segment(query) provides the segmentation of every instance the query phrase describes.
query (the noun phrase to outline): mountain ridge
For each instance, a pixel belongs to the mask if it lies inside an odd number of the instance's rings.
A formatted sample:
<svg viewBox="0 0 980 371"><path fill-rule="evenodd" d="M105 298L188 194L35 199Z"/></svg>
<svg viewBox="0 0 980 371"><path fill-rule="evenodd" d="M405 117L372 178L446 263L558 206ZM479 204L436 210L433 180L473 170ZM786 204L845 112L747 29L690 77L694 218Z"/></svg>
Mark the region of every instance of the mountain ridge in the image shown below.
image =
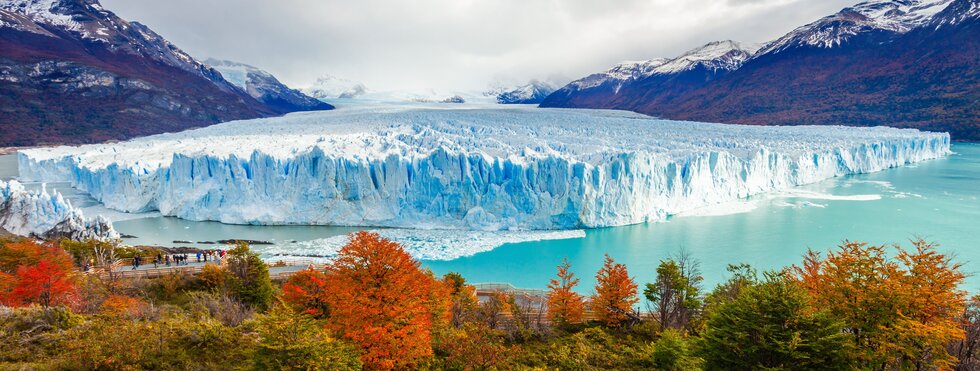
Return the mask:
<svg viewBox="0 0 980 371"><path fill-rule="evenodd" d="M181 130L232 120L272 116L283 113L282 109L261 102L224 79L218 71L197 60L144 25L122 19L102 7L97 0L1 0L0 5L0 128L0 146L25 146L92 143Z"/></svg>
<svg viewBox="0 0 980 371"><path fill-rule="evenodd" d="M614 94L559 94L573 83L545 99L544 107L599 108L623 109L673 119L761 125L839 124L855 126L891 126L950 132L956 140L980 140L980 0L876 0L858 4L794 30L764 46L735 69L723 74L676 75L665 78L652 75L628 85Z"/></svg>

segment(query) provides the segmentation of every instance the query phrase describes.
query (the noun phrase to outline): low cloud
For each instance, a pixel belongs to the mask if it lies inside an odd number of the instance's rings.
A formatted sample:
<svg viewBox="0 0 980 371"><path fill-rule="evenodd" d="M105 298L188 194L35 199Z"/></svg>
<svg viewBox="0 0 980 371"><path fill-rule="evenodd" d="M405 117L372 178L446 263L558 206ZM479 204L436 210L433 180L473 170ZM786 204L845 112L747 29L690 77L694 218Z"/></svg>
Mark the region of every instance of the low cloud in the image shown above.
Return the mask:
<svg viewBox="0 0 980 371"><path fill-rule="evenodd" d="M403 2L376 0L347 1L333 0L286 0L271 2L260 0L102 0L103 5L126 19L141 21L198 58L213 57L240 61L267 69L292 86L305 86L326 73L362 82L374 89L421 89L460 90L483 89L492 81L525 81L533 78L568 80L606 68L622 60L668 57L713 40L728 39L750 42L769 41L801 25L853 4L853 0L628 0L599 2L591 0L422 0Z"/></svg>

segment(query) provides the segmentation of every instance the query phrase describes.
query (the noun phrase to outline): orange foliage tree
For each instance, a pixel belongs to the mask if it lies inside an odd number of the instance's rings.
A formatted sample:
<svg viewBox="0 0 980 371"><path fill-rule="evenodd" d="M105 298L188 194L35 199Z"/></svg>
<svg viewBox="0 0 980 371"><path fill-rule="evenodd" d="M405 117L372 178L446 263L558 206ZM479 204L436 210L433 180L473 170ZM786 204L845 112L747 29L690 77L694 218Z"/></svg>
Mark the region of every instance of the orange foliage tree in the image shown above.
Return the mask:
<svg viewBox="0 0 980 371"><path fill-rule="evenodd" d="M0 271L0 305L5 305L10 306L14 304L9 301L11 301L10 294L16 284L16 280L13 275L8 274Z"/></svg>
<svg viewBox="0 0 980 371"><path fill-rule="evenodd" d="M579 284L579 279L569 270L571 266L567 259L564 259L562 264L558 266L557 279L551 279L548 285L549 291L547 296L548 314L549 318L554 324L563 325L581 323L584 316L584 304L583 297L572 290Z"/></svg>
<svg viewBox="0 0 980 371"><path fill-rule="evenodd" d="M55 243L42 243L29 239L18 240L0 244L0 304L15 306L38 304L47 307L54 305L71 304L77 293L73 275L73 266L71 257Z"/></svg>
<svg viewBox="0 0 980 371"><path fill-rule="evenodd" d="M61 267L46 261L41 261L35 265L19 267L15 276L16 283L10 293L10 302L24 305L34 303L39 304L46 308L55 305L65 305L70 304L77 291L71 276Z"/></svg>
<svg viewBox="0 0 980 371"><path fill-rule="evenodd" d="M919 240L913 242L914 250L909 251L896 245L897 254L889 257L886 245L870 246L864 243L846 241L824 258L812 251L808 252L801 267L791 268L796 278L811 295L814 308L827 309L843 319L860 352L859 359L869 368L908 368L925 369L950 367L956 360L945 351L945 345L964 337L957 318L965 308L966 293L957 288L965 278L958 264L952 263L949 258L935 251L936 245Z"/></svg>
<svg viewBox="0 0 980 371"><path fill-rule="evenodd" d="M100 307L101 313L106 315L115 316L135 316L139 314L142 304L142 302L138 299L123 295L109 295L103 302Z"/></svg>
<svg viewBox="0 0 980 371"><path fill-rule="evenodd" d="M433 306L433 291L438 290L436 281L420 268L419 263L411 258L397 243L382 238L377 234L362 231L352 234L349 241L339 252L338 257L327 267L325 295L329 309L328 327L359 346L362 351L362 360L366 368L375 369L407 368L432 355L431 334L435 310ZM448 307L439 312L448 315Z"/></svg>
<svg viewBox="0 0 980 371"><path fill-rule="evenodd" d="M317 318L322 318L326 316L328 312L328 308L325 295L327 278L325 273L310 267L291 276L282 286L282 297L285 302L295 309L298 309Z"/></svg>
<svg viewBox="0 0 980 371"><path fill-rule="evenodd" d="M67 271L72 269L73 265L71 257L61 248L56 243L50 242L40 242L29 239L22 239L22 240L7 242L0 246L0 272L4 272L10 274L14 274L20 266L30 266L35 265L43 261Z"/></svg>
<svg viewBox="0 0 980 371"><path fill-rule="evenodd" d="M596 293L591 302L591 307L597 319L603 322L608 326L619 326L632 319L636 319L633 313L633 307L639 300L637 296L637 285L633 279L629 277L628 272L625 265L614 262L612 258L606 255L603 267L599 271L596 276L597 282L595 289Z"/></svg>

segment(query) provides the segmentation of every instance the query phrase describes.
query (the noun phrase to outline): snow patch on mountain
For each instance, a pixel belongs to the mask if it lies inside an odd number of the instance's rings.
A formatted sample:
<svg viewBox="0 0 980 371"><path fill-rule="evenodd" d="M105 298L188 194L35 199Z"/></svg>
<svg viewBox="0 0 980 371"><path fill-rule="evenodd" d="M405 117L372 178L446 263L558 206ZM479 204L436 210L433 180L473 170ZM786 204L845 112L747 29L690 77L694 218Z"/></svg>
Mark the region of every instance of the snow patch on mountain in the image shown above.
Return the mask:
<svg viewBox="0 0 980 371"><path fill-rule="evenodd" d="M60 6L61 0L4 0L0 2L0 10L4 11L28 16L35 23L45 24L54 26L81 33L85 33L87 38L92 36L80 23L76 21L69 15L60 13L54 11L55 7Z"/></svg>
<svg viewBox="0 0 980 371"><path fill-rule="evenodd" d="M729 40L712 42L687 52L652 69L649 74L675 74L701 67L714 71L720 70L731 71L738 69L747 60L759 50L761 45L737 42Z"/></svg>
<svg viewBox="0 0 980 371"><path fill-rule="evenodd" d="M91 239L106 240L119 238L119 234L114 230L111 222L100 215L92 219L86 218L81 210L73 207L59 192L49 193L43 185L40 191L29 191L16 180L4 181L0 180L0 228L16 235L49 239L66 238L77 240Z"/></svg>
<svg viewBox="0 0 980 371"><path fill-rule="evenodd" d="M591 75L579 80L574 81L567 85L564 89L579 90L584 90L611 83L614 84L613 90L618 92L621 87L631 82L650 76L656 68L666 63L669 59L661 58L642 61L625 61L615 66L604 72Z"/></svg>
<svg viewBox="0 0 980 371"><path fill-rule="evenodd" d="M332 106L314 98L308 96L297 90L289 88L269 72L247 64L225 60L209 59L205 62L219 72L223 78L239 88L250 96L282 112L332 109Z"/></svg>
<svg viewBox="0 0 980 371"><path fill-rule="evenodd" d="M969 20L980 20L980 0L955 0L944 10L935 16L928 25L937 29L944 26L955 25L962 23Z"/></svg>

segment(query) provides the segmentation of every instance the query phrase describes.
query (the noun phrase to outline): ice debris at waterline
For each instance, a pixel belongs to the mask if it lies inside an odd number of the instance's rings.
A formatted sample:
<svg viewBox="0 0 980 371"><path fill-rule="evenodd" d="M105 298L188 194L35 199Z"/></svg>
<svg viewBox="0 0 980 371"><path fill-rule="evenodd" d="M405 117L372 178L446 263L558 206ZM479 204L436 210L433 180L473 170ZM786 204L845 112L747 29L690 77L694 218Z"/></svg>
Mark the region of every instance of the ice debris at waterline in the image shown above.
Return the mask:
<svg viewBox="0 0 980 371"><path fill-rule="evenodd" d="M22 150L18 158L22 178L43 181L67 181L113 209L131 212L158 210L163 214L191 220L210 220L239 224L305 224L446 229L504 230L509 229L568 229L621 225L660 220L671 214L847 174L873 172L949 154L949 134L881 127L865 128L826 126L766 127L671 121L620 111L494 107L486 106L365 105L345 107L332 111L291 114L283 117L230 122L205 128L106 144Z"/></svg>
<svg viewBox="0 0 980 371"><path fill-rule="evenodd" d="M81 210L73 207L57 191L49 193L43 185L40 191L29 191L21 184L14 180L7 182L0 180L0 228L16 235L48 239L63 238L78 240L92 239L103 240L119 238L119 234L115 231L110 221L101 216L97 216L93 219L87 219Z"/></svg>
<svg viewBox="0 0 980 371"><path fill-rule="evenodd" d="M487 231L443 230L393 229L378 229L369 231L401 244L413 258L423 260L452 260L492 250L505 244L550 240L585 238L585 231L580 229L555 231ZM337 253L349 240L349 236L341 235L332 237L305 241L300 241L272 246L254 248L265 256L291 256L328 259L334 257Z"/></svg>

